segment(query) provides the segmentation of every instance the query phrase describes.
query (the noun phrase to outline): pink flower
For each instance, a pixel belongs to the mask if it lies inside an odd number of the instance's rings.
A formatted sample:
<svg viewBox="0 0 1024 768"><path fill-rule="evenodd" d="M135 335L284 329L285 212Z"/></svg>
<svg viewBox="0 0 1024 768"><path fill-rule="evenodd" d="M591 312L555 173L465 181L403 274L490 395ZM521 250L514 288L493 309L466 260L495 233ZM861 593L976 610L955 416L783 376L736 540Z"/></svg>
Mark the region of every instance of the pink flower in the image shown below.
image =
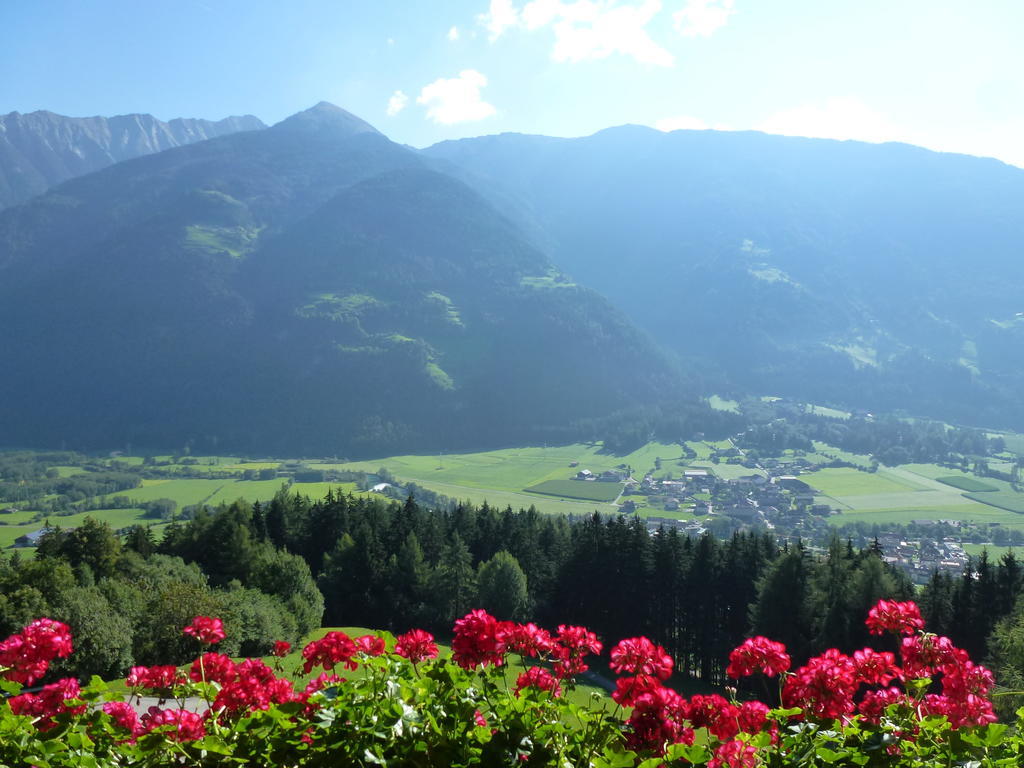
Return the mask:
<svg viewBox="0 0 1024 768"><path fill-rule="evenodd" d="M305 674L309 674L316 666L322 666L324 670L330 670L339 663L344 663L346 668L353 670L358 669L358 664L352 659L357 651L355 644L347 634L341 631L331 631L319 640L310 643L302 650L302 655L305 660L303 669Z"/></svg>
<svg viewBox="0 0 1024 768"><path fill-rule="evenodd" d="M561 688L558 679L545 669L540 667L531 667L525 672L520 674L517 679L515 686L515 694L518 698L523 688L530 687L548 691L555 697L561 696Z"/></svg>
<svg viewBox="0 0 1024 768"><path fill-rule="evenodd" d="M548 632L532 623L526 624L516 624L507 632L506 639L508 649L524 656L536 657L540 655L549 654L552 650L555 643Z"/></svg>
<svg viewBox="0 0 1024 768"><path fill-rule="evenodd" d="M173 709L161 710L153 705L142 718L142 724L146 732L169 726L174 728L166 734L166 738L176 741L182 742L198 740L205 736L205 729L202 717L196 713L181 709Z"/></svg>
<svg viewBox="0 0 1024 768"><path fill-rule="evenodd" d="M170 689L180 682L184 681L183 676L179 674L177 668L171 665L160 665L151 667L139 666L130 668L126 683L130 688L143 688L165 690Z"/></svg>
<svg viewBox="0 0 1024 768"><path fill-rule="evenodd" d="M771 676L779 675L789 669L791 661L784 644L769 639L762 636L757 636L746 640L730 653L730 663L726 671L727 676L736 679L747 676L759 671L766 675Z"/></svg>
<svg viewBox="0 0 1024 768"><path fill-rule="evenodd" d="M804 710L804 715L822 719L835 719L851 714L854 709L853 697L857 687L853 660L835 649L830 649L819 657L813 658L786 680L782 694L783 704L787 707L799 707Z"/></svg>
<svg viewBox="0 0 1024 768"><path fill-rule="evenodd" d="M0 644L0 667L8 668L1 674L7 679L26 685L30 685L45 675L51 661L58 657L63 658L69 656L73 651L72 639L69 627L61 622L46 618L39 618L23 628L21 632L9 637Z"/></svg>
<svg viewBox="0 0 1024 768"><path fill-rule="evenodd" d="M215 644L225 639L226 635L224 631L222 619L217 618L198 616L193 619L193 623L183 629L184 634L194 637L204 644Z"/></svg>
<svg viewBox="0 0 1024 768"><path fill-rule="evenodd" d="M368 656L379 656L385 651L385 643L383 639L375 635L364 635L355 639L354 643L358 651Z"/></svg>
<svg viewBox="0 0 1024 768"><path fill-rule="evenodd" d="M655 676L662 680L666 680L672 673L673 661L663 647L653 644L646 636L621 640L610 652L611 661L609 665L612 670L619 674L625 673Z"/></svg>
<svg viewBox="0 0 1024 768"><path fill-rule="evenodd" d="M272 655L276 657L283 657L288 655L292 647L291 643L279 640L274 643Z"/></svg>
<svg viewBox="0 0 1024 768"><path fill-rule="evenodd" d="M753 746L740 741L733 740L721 744L715 751L715 755L707 764L707 768L756 768L757 763L756 750Z"/></svg>
<svg viewBox="0 0 1024 768"><path fill-rule="evenodd" d="M640 697L661 687L659 680L651 675L638 675L631 677L620 677L616 683L616 690L612 692L611 696L614 701L624 707L632 707Z"/></svg>
<svg viewBox="0 0 1024 768"><path fill-rule="evenodd" d="M144 730L142 725L135 710L129 703L122 701L106 702L102 708L104 712L110 716L118 727L130 732L133 737L140 735Z"/></svg>
<svg viewBox="0 0 1024 768"><path fill-rule="evenodd" d="M856 677L858 681L871 685L887 685L894 677L898 677L902 672L895 666L895 658L893 654L888 652L878 652L870 648L865 648L855 652L853 657Z"/></svg>
<svg viewBox="0 0 1024 768"><path fill-rule="evenodd" d="M452 657L458 665L465 669L472 669L476 667L489 665L500 666L505 663L506 637L505 628L496 619L485 611L477 609L456 621L454 636L452 642Z"/></svg>
<svg viewBox="0 0 1024 768"><path fill-rule="evenodd" d="M562 679L587 671L589 667L585 662L586 656L590 654L600 654L603 647L596 635L585 628L580 626L559 625L558 629L557 644L554 649L555 661L553 667L556 676Z"/></svg>
<svg viewBox="0 0 1024 768"><path fill-rule="evenodd" d="M395 650L396 654L410 660L413 664L417 664L425 659L437 657L439 651L432 634L419 629L414 629L397 637Z"/></svg>
<svg viewBox="0 0 1024 768"><path fill-rule="evenodd" d="M236 679L237 671L235 663L226 655L215 653L207 653L202 655L201 659L196 659L190 667L189 676L192 680L198 682L202 681L204 674L206 682L215 682L224 685Z"/></svg>
<svg viewBox="0 0 1024 768"><path fill-rule="evenodd" d="M924 627L924 623L917 605L911 601L904 602L880 600L869 612L866 624L872 634L882 634L887 631L896 634L910 635Z"/></svg>

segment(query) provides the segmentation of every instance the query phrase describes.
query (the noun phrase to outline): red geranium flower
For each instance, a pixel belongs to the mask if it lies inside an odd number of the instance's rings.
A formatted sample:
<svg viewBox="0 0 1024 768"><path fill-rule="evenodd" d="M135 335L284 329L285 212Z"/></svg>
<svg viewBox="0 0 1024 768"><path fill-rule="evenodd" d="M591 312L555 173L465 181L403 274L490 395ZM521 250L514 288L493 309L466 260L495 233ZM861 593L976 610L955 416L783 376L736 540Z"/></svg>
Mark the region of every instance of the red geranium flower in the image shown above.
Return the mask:
<svg viewBox="0 0 1024 768"><path fill-rule="evenodd" d="M383 639L375 635L364 635L355 639L354 643L358 651L370 656L379 656L385 651L385 643Z"/></svg>
<svg viewBox="0 0 1024 768"><path fill-rule="evenodd" d="M504 655L506 650L505 629L496 619L485 611L477 609L456 621L454 636L452 642L452 657L458 665L466 669L489 665L500 666L505 663Z"/></svg>
<svg viewBox="0 0 1024 768"><path fill-rule="evenodd" d="M142 724L147 732L166 726L173 726L174 730L165 736L172 740L181 742L198 740L205 736L205 729L202 717L196 713L181 709L173 709L161 710L153 705L142 718Z"/></svg>
<svg viewBox="0 0 1024 768"><path fill-rule="evenodd" d="M518 698L523 688L530 687L548 691L555 697L561 696L561 688L558 680L550 672L543 668L539 667L531 667L525 672L520 674L517 679L515 686L515 694Z"/></svg>
<svg viewBox="0 0 1024 768"><path fill-rule="evenodd" d="M51 661L55 658L69 656L73 651L72 639L69 627L61 622L46 618L39 618L23 628L21 632L9 637L0 644L0 667L8 668L1 674L7 679L26 685L30 685L45 675Z"/></svg>
<svg viewBox="0 0 1024 768"><path fill-rule="evenodd" d="M880 635L887 631L896 634L909 635L924 627L924 623L917 605L913 601L902 602L881 600L871 609L865 622L871 633Z"/></svg>
<svg viewBox="0 0 1024 768"><path fill-rule="evenodd" d="M184 634L192 636L196 638L201 642L205 644L215 644L225 639L226 635L224 631L222 620L218 618L198 616L193 619L193 623L187 626L183 629Z"/></svg>
<svg viewBox="0 0 1024 768"><path fill-rule="evenodd" d="M757 671L769 676L773 676L783 673L789 669L791 661L784 644L774 641L762 636L757 636L746 640L730 653L730 663L726 671L727 676L734 679L750 675Z"/></svg>
<svg viewBox="0 0 1024 768"><path fill-rule="evenodd" d="M610 652L611 661L609 665L612 670L619 674L626 673L634 674L653 675L664 681L672 674L673 661L664 648L654 644L646 636L621 640Z"/></svg>
<svg viewBox="0 0 1024 768"><path fill-rule="evenodd" d="M414 629L397 637L396 642L395 653L410 660L414 665L428 658L436 658L438 654L438 648L434 641L433 635L420 629Z"/></svg>
<svg viewBox="0 0 1024 768"><path fill-rule="evenodd" d="M290 642L278 640L274 644L272 654L276 657L285 657L291 650L292 646Z"/></svg>

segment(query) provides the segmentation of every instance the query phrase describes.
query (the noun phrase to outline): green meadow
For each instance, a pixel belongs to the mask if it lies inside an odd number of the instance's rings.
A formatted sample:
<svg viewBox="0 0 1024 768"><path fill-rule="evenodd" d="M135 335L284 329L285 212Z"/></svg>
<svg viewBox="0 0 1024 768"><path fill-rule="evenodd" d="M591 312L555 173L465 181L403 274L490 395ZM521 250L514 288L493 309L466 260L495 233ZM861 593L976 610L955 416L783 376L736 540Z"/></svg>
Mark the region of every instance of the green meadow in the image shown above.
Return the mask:
<svg viewBox="0 0 1024 768"><path fill-rule="evenodd" d="M0 548L12 547L16 539L23 535L43 528L47 520L52 527L72 528L79 526L88 516L106 522L115 530L136 525L152 525L161 523L150 518L145 518L145 510L134 508L118 509L96 510L61 516L57 515L51 515L42 520L29 524L0 526Z"/></svg>
<svg viewBox="0 0 1024 768"><path fill-rule="evenodd" d="M490 504L528 506L533 502L539 509L542 503L537 496L524 494L522 490L550 481L570 481L579 470L588 469L595 474L625 466L632 467L636 478L654 469L658 458L665 465L683 460L681 446L658 443L650 443L629 454L617 455L605 452L601 443L563 446L539 446L460 454L405 455L358 462L310 464L313 469L338 469L373 473L383 467L401 481L412 481L427 488L454 498L473 500L487 499ZM479 491L487 491L482 498Z"/></svg>
<svg viewBox="0 0 1024 768"><path fill-rule="evenodd" d="M568 498L602 502L612 502L618 497L623 487L621 483L577 480L570 479L568 480L548 480L524 489L528 492Z"/></svg>
<svg viewBox="0 0 1024 768"><path fill-rule="evenodd" d="M951 519L983 524L995 523L1011 528L1024 529L1024 511L1024 495L1009 490L1009 483L985 477L984 482L971 475L934 464L909 464L898 467L880 467L876 473L868 473L849 468L824 469L801 478L823 494L816 500L839 509L841 513L829 519L834 526L850 522L906 524L917 519ZM992 490L968 494L960 489L983 484Z"/></svg>
<svg viewBox="0 0 1024 768"><path fill-rule="evenodd" d="M936 478L936 481L952 486L961 490L975 493L979 492L998 491L997 487L972 477L950 476Z"/></svg>

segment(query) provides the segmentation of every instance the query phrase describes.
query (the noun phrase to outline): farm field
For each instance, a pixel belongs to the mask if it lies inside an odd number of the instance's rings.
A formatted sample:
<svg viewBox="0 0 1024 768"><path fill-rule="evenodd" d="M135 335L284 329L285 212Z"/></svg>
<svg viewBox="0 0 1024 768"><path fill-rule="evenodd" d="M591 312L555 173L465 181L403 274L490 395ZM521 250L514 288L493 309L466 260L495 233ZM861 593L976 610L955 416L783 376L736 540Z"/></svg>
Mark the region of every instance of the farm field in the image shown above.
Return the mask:
<svg viewBox="0 0 1024 768"><path fill-rule="evenodd" d="M958 520L983 524L997 523L1005 527L1024 530L1024 516L1008 511L967 500L967 504L944 506L902 507L862 510L846 510L829 518L829 524L840 525L859 522L871 524L882 524L889 523L906 524L919 519L943 519Z"/></svg>
<svg viewBox="0 0 1024 768"><path fill-rule="evenodd" d="M136 502L152 501L162 498L174 500L181 507L203 503L225 485L226 480L202 479L146 479L141 487L118 492L110 496L124 496Z"/></svg>
<svg viewBox="0 0 1024 768"><path fill-rule="evenodd" d="M599 502L612 502L618 497L623 487L621 483L573 480L550 480L522 489L526 492Z"/></svg>
<svg viewBox="0 0 1024 768"><path fill-rule="evenodd" d="M813 445L817 454L828 457L837 459L866 468L871 466L872 460L870 456L866 454L851 453L819 441L813 441Z"/></svg>
<svg viewBox="0 0 1024 768"><path fill-rule="evenodd" d="M982 503L988 497L995 498L996 491L968 494L949 484L941 482L935 478L976 479L972 476L932 464L916 464L897 467L880 467L876 473L868 473L849 468L829 468L800 477L822 493L815 501L840 509L841 513L830 518L829 522L835 526L850 522L906 524L916 519L951 519L983 523L996 523L1012 528L1024 529L1024 515ZM1024 495L1009 492L1004 500L1008 503L1024 501ZM984 483L996 487L1010 487L1006 482L985 478Z"/></svg>
<svg viewBox="0 0 1024 768"><path fill-rule="evenodd" d="M716 410L740 414L739 401L723 398L718 395L713 395L707 399L710 407Z"/></svg>
<svg viewBox="0 0 1024 768"><path fill-rule="evenodd" d="M973 477L949 476L935 478L937 481L954 487L964 491L975 493L982 492L996 491L1000 490L996 487Z"/></svg>
<svg viewBox="0 0 1024 768"><path fill-rule="evenodd" d="M373 473L383 466L401 481L412 481L434 490L434 485L454 486L458 488L508 492L520 495L523 489L550 480L569 481L578 470L588 469L595 473L617 468L621 465L631 466L637 476L654 468L655 460L660 457L663 463L676 462L682 459L681 446L651 443L629 454L618 456L604 452L601 444L574 444L569 446L516 448L468 454L408 455L339 464L316 463L309 465L315 469L337 469ZM463 493L452 494L445 491L438 491L457 498L466 498Z"/></svg>
<svg viewBox="0 0 1024 768"><path fill-rule="evenodd" d="M919 484L907 482L887 475L882 469L875 473L867 473L856 469L843 467L823 469L801 478L824 495L838 497L900 493L919 490L924 487Z"/></svg>
<svg viewBox="0 0 1024 768"><path fill-rule="evenodd" d="M1001 509L1010 511L1019 515L1024 515L1024 494L1011 491L997 491L993 492L972 493L965 494L967 498Z"/></svg>
<svg viewBox="0 0 1024 768"><path fill-rule="evenodd" d="M144 517L144 510L135 508L122 509L96 510L63 516L52 515L46 518L52 526L67 528L78 527L87 516L106 522L116 530L138 524L143 525L160 525L159 521ZM13 546L16 539L23 535L41 529L45 524L45 519L34 523L15 525L0 526L0 548L6 549Z"/></svg>
<svg viewBox="0 0 1024 768"><path fill-rule="evenodd" d="M990 561L997 562L1005 553L1013 553L1016 557L1020 558L1020 550L1012 547L1005 547L988 544L964 543L962 546L965 552L969 555L976 557L981 555L983 551L987 551Z"/></svg>
<svg viewBox="0 0 1024 768"><path fill-rule="evenodd" d="M813 415L821 416L843 420L848 420L852 417L850 412L834 409L829 407L810 404L806 404L806 412Z"/></svg>
<svg viewBox="0 0 1024 768"><path fill-rule="evenodd" d="M740 464L728 464L723 462L718 464L708 461L693 461L689 463L693 469L705 469L725 480L734 479L738 477L756 474L764 474L762 471L745 467ZM677 477L681 475L683 471L681 467L678 471L673 472L673 476Z"/></svg>
<svg viewBox="0 0 1024 768"><path fill-rule="evenodd" d="M287 485L286 481L276 478L272 480L234 481L221 483L219 488L210 496L203 501L206 505L215 506L221 503L229 504L239 499L243 499L250 502L271 500L279 489Z"/></svg>
<svg viewBox="0 0 1024 768"><path fill-rule="evenodd" d="M534 507L542 513L555 514L591 515L594 511L609 515L618 513L618 507L612 504L577 500L528 493L474 488L468 486L416 480L418 484L430 490L457 500L470 502L478 505L486 502L491 506L503 509L510 506L514 509Z"/></svg>

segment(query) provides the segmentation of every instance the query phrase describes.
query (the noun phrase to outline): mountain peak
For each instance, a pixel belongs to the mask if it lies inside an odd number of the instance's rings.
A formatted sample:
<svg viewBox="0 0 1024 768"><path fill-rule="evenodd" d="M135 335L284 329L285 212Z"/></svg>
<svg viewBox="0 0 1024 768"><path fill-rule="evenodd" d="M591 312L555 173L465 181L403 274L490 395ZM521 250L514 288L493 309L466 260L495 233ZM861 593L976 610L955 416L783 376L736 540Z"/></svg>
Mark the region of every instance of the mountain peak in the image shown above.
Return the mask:
<svg viewBox="0 0 1024 768"><path fill-rule="evenodd" d="M379 133L372 125L349 112L324 100L314 106L287 118L274 126L274 130L297 130L305 132L324 133L332 133L340 135L353 135L361 133Z"/></svg>

